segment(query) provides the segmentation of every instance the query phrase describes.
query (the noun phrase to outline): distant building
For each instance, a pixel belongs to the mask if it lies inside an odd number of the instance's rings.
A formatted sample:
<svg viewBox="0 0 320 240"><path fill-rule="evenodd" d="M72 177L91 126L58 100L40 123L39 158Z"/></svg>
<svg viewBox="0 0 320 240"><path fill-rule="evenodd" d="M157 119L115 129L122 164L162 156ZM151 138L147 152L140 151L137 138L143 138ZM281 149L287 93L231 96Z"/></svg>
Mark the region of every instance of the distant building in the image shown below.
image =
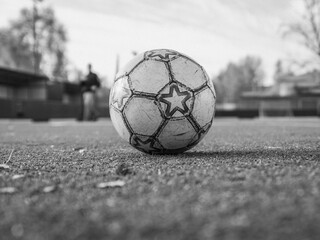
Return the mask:
<svg viewBox="0 0 320 240"><path fill-rule="evenodd" d="M64 82L50 81L47 76L0 67L0 118L29 118L38 121L43 121L48 120L51 118L72 118L81 119L82 113L82 102L80 87L79 83ZM109 89L101 88L98 92L98 102L99 116L104 117L108 117L109 115L108 107Z"/></svg>
<svg viewBox="0 0 320 240"><path fill-rule="evenodd" d="M17 117L21 118L26 117L26 112L33 112L33 107L29 104L37 102L37 103L45 101L47 97L46 86L48 79L45 75L37 75L26 72L23 72L0 67L0 117L10 118Z"/></svg>
<svg viewBox="0 0 320 240"><path fill-rule="evenodd" d="M275 85L262 91L255 91L243 93L241 101L239 104L239 109L259 109L259 116L313 116L317 115L320 116L320 72L315 70L315 71L296 76L294 75L282 75L277 78Z"/></svg>
<svg viewBox="0 0 320 240"><path fill-rule="evenodd" d="M0 67L0 118L30 118L34 120L47 120L53 117L78 117L81 113L81 100L80 89L77 84L63 83L49 81L47 76Z"/></svg>

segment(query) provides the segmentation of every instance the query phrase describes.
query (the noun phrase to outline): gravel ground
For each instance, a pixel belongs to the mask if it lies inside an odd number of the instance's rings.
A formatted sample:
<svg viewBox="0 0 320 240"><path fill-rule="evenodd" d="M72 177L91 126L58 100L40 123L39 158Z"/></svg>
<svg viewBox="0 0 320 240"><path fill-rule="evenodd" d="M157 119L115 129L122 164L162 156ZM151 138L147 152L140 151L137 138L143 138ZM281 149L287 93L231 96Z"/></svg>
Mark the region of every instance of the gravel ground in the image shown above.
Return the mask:
<svg viewBox="0 0 320 240"><path fill-rule="evenodd" d="M320 239L320 119L267 118L250 120L224 119L217 119L207 137L196 147L183 154L172 156L153 156L140 153L119 138L109 120L103 120L93 123L79 123L72 121L54 121L47 123L34 123L26 121L0 121L0 185L0 239L49 239L184 239L288 239L293 240Z"/></svg>

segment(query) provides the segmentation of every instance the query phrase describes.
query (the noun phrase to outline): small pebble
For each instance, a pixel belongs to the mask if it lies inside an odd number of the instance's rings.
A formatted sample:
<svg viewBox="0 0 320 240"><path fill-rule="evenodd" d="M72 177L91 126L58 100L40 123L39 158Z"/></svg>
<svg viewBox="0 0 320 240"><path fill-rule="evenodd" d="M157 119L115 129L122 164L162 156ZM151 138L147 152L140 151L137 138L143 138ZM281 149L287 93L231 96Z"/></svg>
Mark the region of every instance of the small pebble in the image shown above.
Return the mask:
<svg viewBox="0 0 320 240"><path fill-rule="evenodd" d="M0 170L5 170L10 169L9 165L5 164L0 164Z"/></svg>
<svg viewBox="0 0 320 240"><path fill-rule="evenodd" d="M125 184L125 182L121 180L115 180L117 181L104 182L97 184L97 188L108 188L123 187Z"/></svg>
<svg viewBox="0 0 320 240"><path fill-rule="evenodd" d="M3 187L5 188L0 188L0 193L7 194L11 194L16 192L18 190L16 188L12 187Z"/></svg>
<svg viewBox="0 0 320 240"><path fill-rule="evenodd" d="M50 193L55 191L56 190L56 186L54 185L50 186L47 186L43 188L43 192L46 193Z"/></svg>
<svg viewBox="0 0 320 240"><path fill-rule="evenodd" d="M25 175L21 175L17 174L12 176L12 180L15 180L25 177Z"/></svg>
<svg viewBox="0 0 320 240"><path fill-rule="evenodd" d="M116 172L116 174L121 176L125 176L131 174L135 173L134 172L126 163L122 163L117 167Z"/></svg>

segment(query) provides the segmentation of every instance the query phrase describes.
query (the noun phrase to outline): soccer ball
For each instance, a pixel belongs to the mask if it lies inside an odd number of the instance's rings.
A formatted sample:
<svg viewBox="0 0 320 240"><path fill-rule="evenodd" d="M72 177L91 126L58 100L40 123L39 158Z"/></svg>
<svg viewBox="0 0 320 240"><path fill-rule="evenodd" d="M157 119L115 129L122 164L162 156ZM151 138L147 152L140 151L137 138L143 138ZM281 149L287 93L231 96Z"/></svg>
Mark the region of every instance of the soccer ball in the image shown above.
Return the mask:
<svg viewBox="0 0 320 240"><path fill-rule="evenodd" d="M144 52L131 60L123 69L118 72L110 94L109 106L111 119L116 130L123 139L129 142L132 146L141 151L152 154L172 154L184 152L199 143L208 131L212 123L215 111L215 105L216 93L212 82L203 68L196 62L187 56L176 51L164 49L158 49Z"/></svg>

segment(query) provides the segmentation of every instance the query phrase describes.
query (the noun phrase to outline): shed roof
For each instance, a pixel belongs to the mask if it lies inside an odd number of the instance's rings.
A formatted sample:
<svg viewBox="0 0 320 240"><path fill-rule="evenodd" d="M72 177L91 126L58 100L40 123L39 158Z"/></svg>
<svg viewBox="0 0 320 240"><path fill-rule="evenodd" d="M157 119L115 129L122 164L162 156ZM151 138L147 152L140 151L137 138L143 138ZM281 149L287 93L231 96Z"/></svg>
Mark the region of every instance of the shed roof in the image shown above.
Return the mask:
<svg viewBox="0 0 320 240"><path fill-rule="evenodd" d="M17 86L26 85L36 82L43 81L45 82L49 80L48 76L37 74L35 74L28 72L12 69L1 67L0 68L0 82L1 84L10 85L19 85Z"/></svg>

